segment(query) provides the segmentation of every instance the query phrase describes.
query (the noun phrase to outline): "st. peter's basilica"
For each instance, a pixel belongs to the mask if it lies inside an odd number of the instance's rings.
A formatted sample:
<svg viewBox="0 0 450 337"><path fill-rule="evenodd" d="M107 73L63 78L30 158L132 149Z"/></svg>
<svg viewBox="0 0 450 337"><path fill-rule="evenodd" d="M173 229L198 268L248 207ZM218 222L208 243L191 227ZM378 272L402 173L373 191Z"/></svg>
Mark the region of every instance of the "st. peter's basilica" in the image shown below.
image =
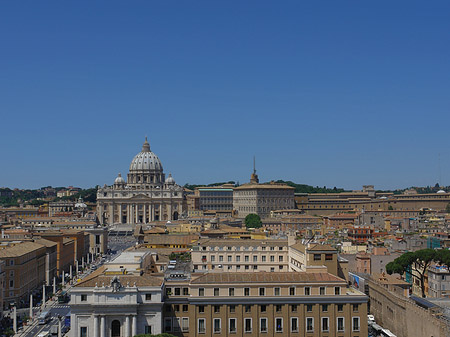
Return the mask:
<svg viewBox="0 0 450 337"><path fill-rule="evenodd" d="M183 210L184 195L182 186L177 185L170 173L166 180L161 162L157 155L150 150L150 145L146 138L142 147L142 151L135 156L131 162L126 182L120 173L112 186L105 186L98 189L97 196L97 212L99 220L101 224L141 224L161 220L177 220Z"/></svg>

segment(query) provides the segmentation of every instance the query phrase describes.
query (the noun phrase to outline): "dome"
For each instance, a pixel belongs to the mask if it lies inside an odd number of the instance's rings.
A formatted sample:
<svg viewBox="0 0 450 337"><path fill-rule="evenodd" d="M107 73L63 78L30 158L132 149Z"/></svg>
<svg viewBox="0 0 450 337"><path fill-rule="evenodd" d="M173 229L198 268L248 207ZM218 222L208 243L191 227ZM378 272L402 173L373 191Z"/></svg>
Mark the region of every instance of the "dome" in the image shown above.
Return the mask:
<svg viewBox="0 0 450 337"><path fill-rule="evenodd" d="M437 193L441 194L446 193L444 190L441 190L437 191Z"/></svg>
<svg viewBox="0 0 450 337"><path fill-rule="evenodd" d="M82 198L80 197L74 207L77 208L87 208L87 205L84 203Z"/></svg>
<svg viewBox="0 0 450 337"><path fill-rule="evenodd" d="M148 142L146 136L142 149L142 151L135 156L132 161L129 168L130 172L137 171L155 171L162 172L163 168L161 162L157 156L157 155L150 151L150 146Z"/></svg>
<svg viewBox="0 0 450 337"><path fill-rule="evenodd" d="M174 179L169 172L169 175L167 179L165 181L166 184L175 184L175 180Z"/></svg>
<svg viewBox="0 0 450 337"><path fill-rule="evenodd" d="M116 184L125 184L125 180L124 179L121 175L121 174L120 172L114 182Z"/></svg>

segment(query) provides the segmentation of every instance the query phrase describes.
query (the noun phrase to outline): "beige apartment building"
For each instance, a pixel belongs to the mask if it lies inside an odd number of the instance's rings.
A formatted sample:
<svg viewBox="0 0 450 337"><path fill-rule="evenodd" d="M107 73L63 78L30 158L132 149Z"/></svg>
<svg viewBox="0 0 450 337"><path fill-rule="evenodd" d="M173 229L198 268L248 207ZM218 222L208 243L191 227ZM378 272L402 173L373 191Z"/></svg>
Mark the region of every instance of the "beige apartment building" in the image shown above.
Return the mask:
<svg viewBox="0 0 450 337"><path fill-rule="evenodd" d="M288 240L277 239L257 240L227 239L201 239L197 244L192 247L191 256L194 272L204 272L209 271L226 272L283 272L288 271Z"/></svg>
<svg viewBox="0 0 450 337"><path fill-rule="evenodd" d="M301 337L368 337L367 318L367 296L357 290L349 289L345 281L326 272L279 272L271 273L259 272L257 273L207 273L199 277L193 276L190 282L183 281L166 283L163 318L163 331L182 337L207 336L223 337L227 336L248 337L265 336L269 337L284 336Z"/></svg>
<svg viewBox="0 0 450 337"><path fill-rule="evenodd" d="M19 303L20 300L27 298L31 291L45 283L46 277L46 248L44 245L32 242L23 242L15 245L0 249L0 260L4 261L5 265L4 269L5 273L4 301L6 305L13 303Z"/></svg>

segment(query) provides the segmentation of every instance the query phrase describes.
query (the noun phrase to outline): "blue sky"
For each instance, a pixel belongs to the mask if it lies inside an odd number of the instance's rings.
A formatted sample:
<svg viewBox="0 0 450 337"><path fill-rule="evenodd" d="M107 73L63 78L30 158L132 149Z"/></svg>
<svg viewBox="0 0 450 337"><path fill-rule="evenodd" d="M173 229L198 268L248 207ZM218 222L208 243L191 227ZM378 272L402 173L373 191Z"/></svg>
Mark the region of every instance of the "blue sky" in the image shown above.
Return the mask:
<svg viewBox="0 0 450 337"><path fill-rule="evenodd" d="M7 1L0 3L0 145L0 186L27 188L71 185L85 187L112 183L118 172L127 173L129 164L148 135L152 150L160 157L167 175L170 171L179 184L235 180L242 183L249 180L254 154L260 179L264 181L283 179L305 184L356 189L365 184L375 184L377 188L389 189L420 185L450 184L450 158L448 130L450 119L450 1L379 1L370 3L358 1L159 1L75 1Z"/></svg>

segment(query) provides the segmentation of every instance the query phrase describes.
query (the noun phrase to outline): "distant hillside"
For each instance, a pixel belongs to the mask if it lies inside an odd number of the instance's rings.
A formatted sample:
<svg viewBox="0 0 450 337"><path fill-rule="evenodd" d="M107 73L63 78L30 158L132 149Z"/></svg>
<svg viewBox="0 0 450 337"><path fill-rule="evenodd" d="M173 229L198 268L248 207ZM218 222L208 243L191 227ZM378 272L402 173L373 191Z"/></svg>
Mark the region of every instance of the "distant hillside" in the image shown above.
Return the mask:
<svg viewBox="0 0 450 337"><path fill-rule="evenodd" d="M317 186L315 187L303 184L299 184L289 181L277 180L276 183L284 183L295 188L295 193L335 193L344 192L345 190L341 188L327 188L326 186L322 187ZM233 180L228 182L221 182L213 183L206 185L201 185L185 184L184 187L193 190L197 187L201 187L208 186L206 187L219 186L225 184L232 184L239 187L239 183L236 184Z"/></svg>

